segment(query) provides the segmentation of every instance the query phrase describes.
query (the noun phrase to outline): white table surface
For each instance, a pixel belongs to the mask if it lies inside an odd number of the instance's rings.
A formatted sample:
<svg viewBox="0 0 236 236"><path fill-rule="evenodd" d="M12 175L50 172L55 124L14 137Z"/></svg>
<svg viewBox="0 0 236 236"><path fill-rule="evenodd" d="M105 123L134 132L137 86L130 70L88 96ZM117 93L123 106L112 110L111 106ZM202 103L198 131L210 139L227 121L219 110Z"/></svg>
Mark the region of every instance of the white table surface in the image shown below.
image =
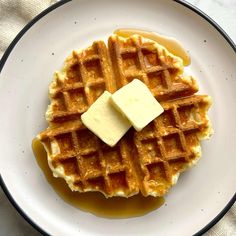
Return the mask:
<svg viewBox="0 0 236 236"><path fill-rule="evenodd" d="M207 14L221 26L236 44L236 0L187 0L191 3L199 8ZM23 236L27 235L36 236L40 234L22 218L10 203L4 194L0 187L0 236ZM224 233L227 235L227 232Z"/></svg>

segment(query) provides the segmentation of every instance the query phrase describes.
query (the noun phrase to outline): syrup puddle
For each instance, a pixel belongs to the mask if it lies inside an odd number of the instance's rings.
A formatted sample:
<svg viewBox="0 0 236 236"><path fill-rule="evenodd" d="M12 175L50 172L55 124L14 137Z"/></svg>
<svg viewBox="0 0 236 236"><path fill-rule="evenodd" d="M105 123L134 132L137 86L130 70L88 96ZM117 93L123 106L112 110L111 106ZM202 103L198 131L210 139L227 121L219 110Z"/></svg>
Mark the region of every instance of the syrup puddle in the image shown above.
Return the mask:
<svg viewBox="0 0 236 236"><path fill-rule="evenodd" d="M107 199L100 193L96 192L83 193L73 192L70 190L63 178L57 178L53 177L52 172L48 165L46 152L43 146L38 139L35 138L32 142L32 148L37 162L39 166L43 172L46 178L49 183L53 188L58 195L66 202L73 206L85 211L101 217L110 218L127 218L141 216L146 214L162 206L164 202L164 198L162 197L157 198L149 196L150 197L145 197L140 194L134 196L129 198L115 197Z"/></svg>

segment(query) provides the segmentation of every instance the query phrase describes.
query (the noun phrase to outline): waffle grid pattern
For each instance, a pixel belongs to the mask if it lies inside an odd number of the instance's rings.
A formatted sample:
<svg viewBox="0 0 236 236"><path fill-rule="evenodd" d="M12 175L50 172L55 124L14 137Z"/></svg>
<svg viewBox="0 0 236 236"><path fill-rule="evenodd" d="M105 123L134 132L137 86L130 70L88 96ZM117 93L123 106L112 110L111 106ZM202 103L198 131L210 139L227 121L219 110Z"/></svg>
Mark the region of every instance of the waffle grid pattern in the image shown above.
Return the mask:
<svg viewBox="0 0 236 236"><path fill-rule="evenodd" d="M114 93L113 78L110 67L110 62L105 43L100 41L95 43L83 53L79 53L74 51L72 57L68 58L65 70L66 72L64 76L59 73L55 73L55 83L52 83L52 87L53 93L50 94L51 98L53 102L52 106L53 114L48 120L52 122L55 120L56 121L61 118L67 119L69 115L73 119L73 115L77 115L81 114L86 111L91 104L106 90Z"/></svg>
<svg viewBox="0 0 236 236"><path fill-rule="evenodd" d="M145 177L144 194L147 195L150 190L157 191L164 194L170 186L175 180L173 178L177 172L179 173L186 169L191 162L196 160L199 156L195 149L199 144L198 134L200 130L206 132L208 128L206 125L207 122L204 116L204 112L208 104L207 96L202 95L183 99L181 101L169 102L162 104L164 108L165 112L140 132L135 133L135 142L139 155L141 168ZM192 116L192 114L199 114L201 118L197 117Z"/></svg>
<svg viewBox="0 0 236 236"><path fill-rule="evenodd" d="M180 97L194 94L198 89L195 80L189 77L189 80L185 80L180 76L183 71L183 67L182 63L179 59L170 54L162 47L150 41L146 41L141 37L131 37L125 41L119 40L119 36L110 36L108 43L113 66L117 77L117 89L124 86L135 78L139 79L149 87L154 97L159 101L166 100L180 96Z"/></svg>
<svg viewBox="0 0 236 236"><path fill-rule="evenodd" d="M134 178L132 169L131 162L129 159L130 154L126 144L123 140L114 148L109 148L101 142L94 134L80 126L75 129L75 131L65 130L57 135L48 136L52 145L50 152L50 155L52 160L52 164L55 168L58 166L63 166L67 175L73 176L74 188L80 191L95 191L95 190L107 193L109 195L113 194L112 190L121 188L127 196L135 191L138 192L139 190Z"/></svg>
<svg viewBox="0 0 236 236"><path fill-rule="evenodd" d="M49 128L38 135L47 150L49 161L54 172L63 166L64 177L72 190L82 191L101 191L106 197L117 196L124 196L128 197L137 194L140 190L144 196L150 195L157 196L163 196L175 182L174 178L199 157L195 149L200 146L199 139L206 137L209 126L206 112L209 106L208 96L193 95L198 90L194 78L187 79L182 77L183 66L181 60L168 53L164 48L139 36L133 36L126 40L117 36L111 36L108 41L108 51L103 41L94 42L92 46L80 52L74 51L66 61L63 71L55 73L55 78L50 87L50 94L51 104L47 112L47 119L49 123ZM114 148L107 146L92 133L84 127L79 116L106 90L112 93L135 78L140 79L150 88L154 96L161 102L165 112L152 122L139 133L131 129Z"/></svg>

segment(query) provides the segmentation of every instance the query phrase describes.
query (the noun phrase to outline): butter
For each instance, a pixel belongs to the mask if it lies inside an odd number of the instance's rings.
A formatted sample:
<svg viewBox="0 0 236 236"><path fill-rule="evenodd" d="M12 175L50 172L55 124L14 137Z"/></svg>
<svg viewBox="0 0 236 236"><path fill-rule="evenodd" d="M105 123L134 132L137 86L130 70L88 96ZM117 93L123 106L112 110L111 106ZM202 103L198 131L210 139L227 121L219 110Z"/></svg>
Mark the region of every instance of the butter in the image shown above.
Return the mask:
<svg viewBox="0 0 236 236"><path fill-rule="evenodd" d="M157 100L154 97L146 85L138 79L134 79L134 80L114 93L111 97L112 101L119 111L123 113L124 116L126 116L135 129L138 131L142 130L145 126L162 113L164 110Z"/></svg>
<svg viewBox="0 0 236 236"><path fill-rule="evenodd" d="M122 115L113 105L111 101L111 96L112 96L109 92L105 91L91 106L83 115L82 113L81 119L84 125L96 135L103 141L110 146L114 146L128 130L131 126L131 125L127 118Z"/></svg>

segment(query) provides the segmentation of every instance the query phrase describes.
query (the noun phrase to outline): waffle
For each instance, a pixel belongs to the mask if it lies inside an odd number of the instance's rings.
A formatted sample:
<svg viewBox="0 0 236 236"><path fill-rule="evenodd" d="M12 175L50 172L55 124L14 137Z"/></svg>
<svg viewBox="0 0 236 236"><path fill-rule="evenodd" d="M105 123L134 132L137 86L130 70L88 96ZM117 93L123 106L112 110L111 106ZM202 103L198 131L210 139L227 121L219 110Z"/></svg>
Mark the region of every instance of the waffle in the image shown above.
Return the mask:
<svg viewBox="0 0 236 236"><path fill-rule="evenodd" d="M46 113L46 118L50 126L38 135L47 152L49 165L55 177L63 177L73 191L85 192L90 191L100 191L107 197L118 196L129 197L140 192L145 196L163 196L177 180L180 173L197 162L201 154L200 139L208 138L211 133L211 128L207 113L209 107L211 103L210 97L206 95L196 95L198 88L196 81L191 77L184 77L182 60L169 53L165 48L155 42L136 35L130 37L126 39L113 34L108 40L108 48L103 41L97 41L85 50L75 51L68 57L61 71L55 73L55 77L49 88L49 95L51 102ZM135 78L140 79L148 86L152 93L164 108L164 113L139 132L131 128L115 147L111 148L99 139L82 124L80 117L99 96L106 90L112 93Z"/></svg>

